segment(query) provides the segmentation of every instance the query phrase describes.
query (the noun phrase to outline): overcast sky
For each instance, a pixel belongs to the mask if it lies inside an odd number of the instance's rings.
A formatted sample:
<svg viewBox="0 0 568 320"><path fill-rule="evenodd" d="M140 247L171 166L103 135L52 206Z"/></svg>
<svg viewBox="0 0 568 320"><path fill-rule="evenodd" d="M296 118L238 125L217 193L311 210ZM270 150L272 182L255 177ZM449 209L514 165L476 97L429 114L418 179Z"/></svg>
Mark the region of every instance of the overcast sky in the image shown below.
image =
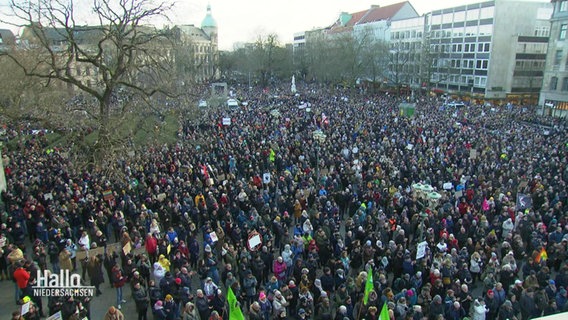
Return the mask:
<svg viewBox="0 0 568 320"><path fill-rule="evenodd" d="M220 50L231 50L234 42L251 42L259 36L276 32L282 44L292 42L294 33L328 26L336 20L341 12L353 13L367 9L373 4L383 6L401 2L401 0L258 0L177 0L170 18L172 24L193 24L199 27L205 15L207 4L211 4L212 14L218 25ZM433 10L472 3L483 2L478 0L414 0L410 2L419 14L423 14ZM0 0L0 12L6 12L8 0ZM79 3L89 3L89 0L74 0ZM549 0L533 0L535 1L550 2Z"/></svg>

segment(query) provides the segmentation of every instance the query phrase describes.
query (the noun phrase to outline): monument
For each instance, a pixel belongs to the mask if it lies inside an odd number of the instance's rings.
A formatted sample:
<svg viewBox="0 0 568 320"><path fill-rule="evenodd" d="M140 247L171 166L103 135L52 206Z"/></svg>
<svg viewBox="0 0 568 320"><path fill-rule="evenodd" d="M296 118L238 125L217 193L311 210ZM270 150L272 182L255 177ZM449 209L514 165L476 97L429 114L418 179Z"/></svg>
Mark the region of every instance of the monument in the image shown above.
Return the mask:
<svg viewBox="0 0 568 320"><path fill-rule="evenodd" d="M295 77L293 74L291 84L291 91L294 95L297 91L295 83Z"/></svg>

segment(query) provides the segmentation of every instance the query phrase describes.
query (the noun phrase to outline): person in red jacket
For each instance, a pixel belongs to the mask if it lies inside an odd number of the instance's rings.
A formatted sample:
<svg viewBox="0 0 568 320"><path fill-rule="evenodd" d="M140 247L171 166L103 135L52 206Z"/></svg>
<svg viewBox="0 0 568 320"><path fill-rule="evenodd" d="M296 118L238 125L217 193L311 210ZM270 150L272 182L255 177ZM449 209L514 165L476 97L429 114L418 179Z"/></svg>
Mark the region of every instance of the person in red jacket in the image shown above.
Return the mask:
<svg viewBox="0 0 568 320"><path fill-rule="evenodd" d="M15 291L16 289L16 293L15 295L17 301L21 297L21 293L27 288L30 277L30 276L29 272L25 269L23 267L21 263L16 261L15 270L13 274L13 278L17 285Z"/></svg>
<svg viewBox="0 0 568 320"><path fill-rule="evenodd" d="M157 254L157 245L158 245L156 237L155 237L150 233L148 233L146 238L145 245L146 250L150 258L151 265L155 262L156 262Z"/></svg>

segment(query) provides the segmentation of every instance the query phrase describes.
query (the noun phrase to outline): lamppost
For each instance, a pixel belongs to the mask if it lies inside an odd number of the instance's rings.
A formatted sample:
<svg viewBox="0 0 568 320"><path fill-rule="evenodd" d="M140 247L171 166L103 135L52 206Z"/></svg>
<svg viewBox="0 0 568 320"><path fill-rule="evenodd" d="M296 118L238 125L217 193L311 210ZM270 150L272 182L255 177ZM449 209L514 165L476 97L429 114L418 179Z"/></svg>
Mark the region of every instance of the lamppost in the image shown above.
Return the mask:
<svg viewBox="0 0 568 320"><path fill-rule="evenodd" d="M319 186L320 180L319 159L319 154L321 146L321 144L325 142L326 138L326 136L321 129L316 129L318 130L313 131L313 137L317 144L316 145L316 168L317 182Z"/></svg>
<svg viewBox="0 0 568 320"><path fill-rule="evenodd" d="M420 221L419 238L419 243L424 241L424 233L425 221L428 217L428 214L422 211L419 214Z"/></svg>

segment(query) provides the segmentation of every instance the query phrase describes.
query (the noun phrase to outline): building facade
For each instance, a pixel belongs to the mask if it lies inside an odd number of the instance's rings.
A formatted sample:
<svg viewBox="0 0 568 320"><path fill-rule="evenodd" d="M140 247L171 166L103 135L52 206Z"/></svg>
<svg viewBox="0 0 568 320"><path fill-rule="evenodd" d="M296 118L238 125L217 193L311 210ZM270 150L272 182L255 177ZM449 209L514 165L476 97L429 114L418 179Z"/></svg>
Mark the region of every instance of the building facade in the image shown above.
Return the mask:
<svg viewBox="0 0 568 320"><path fill-rule="evenodd" d="M546 114L557 116L568 117L568 38L568 0L552 0L551 2L554 9L551 20L550 27L550 38L544 72L544 79L540 96L539 105L543 107Z"/></svg>
<svg viewBox="0 0 568 320"><path fill-rule="evenodd" d="M199 28L192 25L182 25L160 30L152 26L138 26L138 37L145 36L153 40L144 42L143 54L136 58L149 60L142 61L140 65L156 65L156 61L163 66L173 64L181 85L188 85L192 82L201 82L218 79L219 75L218 29L216 23L211 14L211 7L207 6L207 15ZM102 80L98 69L91 63L85 63L73 56L74 49L81 54L91 54L100 51L99 46L100 39L104 38L108 28L107 26L78 26L70 30L66 28L50 28L37 24L24 27L20 39L20 49L31 49L35 47L41 47L40 43L45 43L50 49L66 66L69 72L77 79L89 87L95 87ZM139 75L130 75L136 77L136 81L144 83L145 79L142 71ZM68 83L67 88L72 91L73 86ZM112 50L107 50L103 52L112 52Z"/></svg>
<svg viewBox="0 0 568 320"><path fill-rule="evenodd" d="M426 42L429 46L428 56L432 62L424 66L431 69L430 85L439 90L458 93L468 93L472 96L486 99L507 100L519 103L536 103L542 80L546 50L548 41L547 32L548 21L552 13L552 6L548 3L507 0L495 0L433 11L426 15Z"/></svg>
<svg viewBox="0 0 568 320"><path fill-rule="evenodd" d="M451 93L474 98L494 100L499 103L506 101L522 104L535 104L539 102L539 96L543 83L551 83L547 88L555 88L554 81L558 82L558 89L548 90L550 100L560 101L558 95L562 96L562 84L565 74L568 50L563 41L566 31L566 1L553 0L552 3L520 0L492 0L437 10L419 16L408 1L383 7L373 6L369 9L351 14L342 13L332 26L316 31L327 35L327 41L333 41L339 37L328 36L350 32L358 41L385 41L389 47L389 60L381 62L387 66L383 82L393 85L426 90ZM294 46L295 50L309 46L312 31L295 35ZM545 77L545 66L547 59L547 49L549 62L556 67L547 67L552 73ZM561 46L557 50L548 50L549 35L554 46ZM551 29L550 20L553 13L553 5L556 9Z"/></svg>

